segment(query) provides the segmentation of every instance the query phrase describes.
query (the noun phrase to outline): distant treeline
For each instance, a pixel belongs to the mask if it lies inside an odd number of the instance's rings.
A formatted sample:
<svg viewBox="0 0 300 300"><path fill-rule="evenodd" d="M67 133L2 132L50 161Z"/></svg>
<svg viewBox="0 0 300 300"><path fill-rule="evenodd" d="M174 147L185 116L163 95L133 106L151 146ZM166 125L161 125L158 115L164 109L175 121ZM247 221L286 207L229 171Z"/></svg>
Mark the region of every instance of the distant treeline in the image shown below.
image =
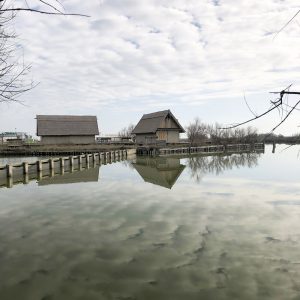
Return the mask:
<svg viewBox="0 0 300 300"><path fill-rule="evenodd" d="M277 135L273 133L269 134L260 134L258 135L258 139L266 143L273 143L292 144L300 144L300 134L295 134L291 136L286 136L279 134Z"/></svg>
<svg viewBox="0 0 300 300"><path fill-rule="evenodd" d="M213 124L209 124L201 122L197 117L195 120L186 127L186 133L189 141L191 145L196 145L206 143L222 144L241 143L250 143L261 142L261 141L257 132L257 129L250 126L244 128L240 127L235 128L231 129L221 129L222 125L217 123Z"/></svg>
<svg viewBox="0 0 300 300"><path fill-rule="evenodd" d="M230 129L221 129L223 126L217 123L213 124L204 123L197 118L186 127L186 132L188 141L191 145L195 145L211 143L218 144L250 143L280 143L293 144L300 143L300 134L296 134L291 136L286 136L279 134L270 133L264 134L259 134L256 128L250 126L246 127L238 127Z"/></svg>

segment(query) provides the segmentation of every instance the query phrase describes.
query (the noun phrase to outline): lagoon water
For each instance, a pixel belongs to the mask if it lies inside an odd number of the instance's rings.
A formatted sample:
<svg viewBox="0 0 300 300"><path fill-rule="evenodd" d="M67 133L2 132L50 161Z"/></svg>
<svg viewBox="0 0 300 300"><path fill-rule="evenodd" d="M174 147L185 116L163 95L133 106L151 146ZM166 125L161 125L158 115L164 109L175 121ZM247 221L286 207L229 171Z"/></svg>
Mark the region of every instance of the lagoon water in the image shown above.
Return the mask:
<svg viewBox="0 0 300 300"><path fill-rule="evenodd" d="M295 146L282 151L286 146L279 146L273 155L269 146L263 154L252 153L223 156L181 158L140 158L53 177L0 189L0 300L98 300L105 299L132 300L235 299L300 299L300 168L299 147ZM1 158L0 165L6 164L6 158Z"/></svg>

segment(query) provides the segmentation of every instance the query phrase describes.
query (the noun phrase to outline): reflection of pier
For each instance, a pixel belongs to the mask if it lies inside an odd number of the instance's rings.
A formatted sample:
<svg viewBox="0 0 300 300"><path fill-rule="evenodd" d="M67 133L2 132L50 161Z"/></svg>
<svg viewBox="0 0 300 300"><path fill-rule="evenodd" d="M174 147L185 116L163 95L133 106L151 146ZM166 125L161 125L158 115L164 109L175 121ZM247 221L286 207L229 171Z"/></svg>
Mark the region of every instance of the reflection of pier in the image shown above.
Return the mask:
<svg viewBox="0 0 300 300"><path fill-rule="evenodd" d="M47 176L38 181L38 185L40 186L60 184L67 184L85 182L83 183L90 182L98 182L100 166L96 165L88 169L77 170L73 170L73 172L66 172L62 175L60 174L56 174L53 176Z"/></svg>
<svg viewBox="0 0 300 300"><path fill-rule="evenodd" d="M170 158L160 157L156 159L151 158L147 157L137 157L136 162L132 164L137 171L144 180L145 181L153 184L158 185L171 189L181 174L185 167L185 165L180 164L180 158Z"/></svg>
<svg viewBox="0 0 300 300"><path fill-rule="evenodd" d="M118 150L120 151L115 151L82 155L57 158L51 158L37 161L33 163L24 162L20 164L8 165L0 167L0 186L12 187L15 183L27 183L31 180L36 180L41 181L47 178L52 178L49 182L56 183L54 182L60 179L54 179L57 175L63 175L68 173L67 177L64 179L60 178L61 184L65 179L66 183L76 182L82 181L75 174L75 171L87 170L91 168L95 169L97 165L111 163L126 159L128 155L135 153L131 150ZM90 172L85 174L87 177L91 176L94 178L96 177ZM91 178L86 181L92 181Z"/></svg>

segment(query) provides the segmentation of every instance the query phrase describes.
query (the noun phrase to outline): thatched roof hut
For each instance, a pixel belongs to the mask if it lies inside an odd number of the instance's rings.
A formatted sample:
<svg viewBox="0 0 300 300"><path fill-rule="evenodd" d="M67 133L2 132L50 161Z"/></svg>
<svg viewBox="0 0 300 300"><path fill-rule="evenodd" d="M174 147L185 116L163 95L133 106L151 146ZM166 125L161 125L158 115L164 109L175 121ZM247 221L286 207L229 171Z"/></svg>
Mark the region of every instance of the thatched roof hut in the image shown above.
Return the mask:
<svg viewBox="0 0 300 300"><path fill-rule="evenodd" d="M98 135L99 133L98 125L96 116L81 116L59 115L37 115L37 135L41 137L41 142L47 144L86 144L95 143L95 135Z"/></svg>
<svg viewBox="0 0 300 300"><path fill-rule="evenodd" d="M179 122L171 112L170 110L161 111L148 114L144 114L132 132L132 133L136 135L136 142L140 144L147 144L154 143L158 141L164 141L167 143L179 143L179 133L185 132L185 131Z"/></svg>

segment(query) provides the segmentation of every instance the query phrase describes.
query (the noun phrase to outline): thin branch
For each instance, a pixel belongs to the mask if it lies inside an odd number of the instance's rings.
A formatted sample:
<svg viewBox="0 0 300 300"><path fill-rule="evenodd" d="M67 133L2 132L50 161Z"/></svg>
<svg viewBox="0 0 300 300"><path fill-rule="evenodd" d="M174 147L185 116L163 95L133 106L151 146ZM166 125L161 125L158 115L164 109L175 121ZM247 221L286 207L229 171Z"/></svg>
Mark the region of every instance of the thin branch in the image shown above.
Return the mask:
<svg viewBox="0 0 300 300"><path fill-rule="evenodd" d="M91 17L88 15L74 13L70 13L56 12L51 12L43 11L35 9L29 8L8 8L6 9L1 9L1 12L7 12L12 11L10 12L20 11L33 12L43 14L51 15L68 16L74 16L87 17Z"/></svg>
<svg viewBox="0 0 300 300"><path fill-rule="evenodd" d="M39 0L39 1L47 6L48 6L54 10L60 13L64 13L58 9L53 5L50 5L52 4L45 2L47 1L41 0Z"/></svg>
<svg viewBox="0 0 300 300"><path fill-rule="evenodd" d="M284 30L293 20L300 12L300 10L297 11L297 12L285 25L278 31L277 32L274 36L273 39L274 40L280 32Z"/></svg>
<svg viewBox="0 0 300 300"><path fill-rule="evenodd" d="M257 117L257 114L253 112L248 103L245 96L245 92L244 94L244 100L250 112L256 117Z"/></svg>
<svg viewBox="0 0 300 300"><path fill-rule="evenodd" d="M239 123L238 124L226 127L218 128L221 129L230 129L235 128L248 123L262 117L272 111L278 107L282 104L280 101L279 103L275 105L275 106L261 114L253 118L249 119L246 121Z"/></svg>
<svg viewBox="0 0 300 300"><path fill-rule="evenodd" d="M285 121L298 105L300 102L300 100L299 100L288 113L284 119L277 125L270 131L273 132Z"/></svg>

